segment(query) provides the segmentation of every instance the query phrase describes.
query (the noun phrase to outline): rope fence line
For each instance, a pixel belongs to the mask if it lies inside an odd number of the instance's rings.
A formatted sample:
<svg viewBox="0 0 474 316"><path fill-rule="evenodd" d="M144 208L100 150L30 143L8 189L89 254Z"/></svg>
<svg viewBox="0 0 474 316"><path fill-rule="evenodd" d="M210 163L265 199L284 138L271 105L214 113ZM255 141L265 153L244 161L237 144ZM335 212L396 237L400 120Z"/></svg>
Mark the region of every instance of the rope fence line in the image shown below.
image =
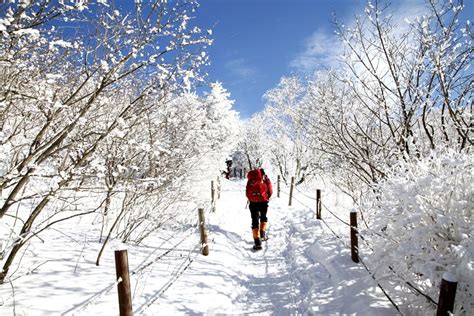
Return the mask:
<svg viewBox="0 0 474 316"><path fill-rule="evenodd" d="M137 280L141 277L143 271L147 268L151 266L160 260L168 256L174 251L183 251L177 248L185 241L195 234L195 229L189 229L192 231L178 242L164 252L154 258L154 259L144 263L132 271L130 272L130 276ZM104 297L107 294L116 286L121 282L121 280L117 280L106 287L92 296L88 299L83 301L75 306L61 314L65 315L71 312L80 312L85 310L92 305L96 301L100 298ZM198 242L196 245L189 250L185 250L190 253L198 247L200 246ZM185 259L190 261L188 267L194 259L189 255ZM169 283L168 289L174 282L169 282L173 277L166 283ZM156 253L160 249L156 249L152 254ZM164 241L166 242L169 241L172 237Z"/></svg>
<svg viewBox="0 0 474 316"><path fill-rule="evenodd" d="M160 250L163 251L163 247L156 249L149 253L139 266L129 273L127 267L127 275L132 276L138 284L142 276L147 269L166 257L173 257L174 261L180 261L178 259L185 258L180 264L172 263L173 267L177 267L170 279L166 281L165 286L159 291L159 295L155 300L151 301L148 307L152 305L154 301L173 285L174 283L189 267L194 260L197 254L193 256L193 252L199 247L203 245L197 241L188 249L184 250L179 246L191 238L199 228L200 221L196 219L196 223L191 223L188 227L183 227L182 232L187 233L180 241L172 245L169 249L157 255ZM61 313L63 315L80 312L85 310L96 304L99 299L109 294L112 289L126 280L120 277L113 282L107 285L87 298L71 307L67 310ZM213 199L211 203L200 201L198 205L207 206L205 209L208 215L215 209L217 200ZM189 222L194 214L198 207L182 213L188 213L180 219L183 222ZM171 238L176 238L175 234L169 238L163 238L164 241L162 245L168 243ZM129 192L129 189L117 189L113 193ZM27 273L28 274L47 262L48 260L37 266ZM88 192L93 191L93 189L102 190L102 187L91 187ZM220 183L217 188L220 192ZM171 255L176 252L180 254ZM149 261L155 254L156 256ZM157 230L153 228L152 232ZM213 187L213 194L215 192ZM185 267L181 270L179 269Z"/></svg>
<svg viewBox="0 0 474 316"><path fill-rule="evenodd" d="M195 235L195 230L197 230L199 223L198 219L190 228L190 233L189 233L177 243L155 258L147 263L137 268L132 272L130 274L131 276L135 276L135 278L140 278L144 270L165 257L171 257L172 252L183 252L188 253L187 259L191 257L191 252L200 244L197 242L195 243L197 244L189 249L179 249L178 247L192 236ZM184 256L181 254L179 255L173 256L173 258L181 258ZM167 241L172 238L175 238L175 236L171 236ZM186 220L188 220L190 216L186 216ZM195 208L193 211L197 210L199 208Z"/></svg>
<svg viewBox="0 0 474 316"><path fill-rule="evenodd" d="M346 226L350 226L350 224L342 219L333 212L322 202L321 203L322 205L325 209L328 212L341 222L345 224ZM306 194L301 191L295 186L296 191L303 195L304 196L312 200L316 201L317 199ZM295 197L292 197L297 201L309 208L313 208L308 206L304 204Z"/></svg>
<svg viewBox="0 0 474 316"><path fill-rule="evenodd" d="M414 294L419 295L421 295L426 298L428 302L433 304L438 307L438 303L429 296L423 292L415 286L409 281L408 281L397 272L395 270L392 266L388 266L389 270L393 273L394 273L396 277L400 279L412 290ZM357 233L358 235L361 239L372 252L374 252L374 250L371 244L367 241L366 237L360 233L360 232L357 228ZM359 258L366 269L372 274L372 273L368 268L366 264L362 261L362 258Z"/></svg>
<svg viewBox="0 0 474 316"><path fill-rule="evenodd" d="M406 285L412 290L414 294L419 295L421 295L426 298L428 302L433 304L438 307L438 303L429 296L423 292L415 286L409 281L408 281L397 272L395 270L392 266L388 266L389 270L397 277L405 282ZM374 250L370 243L368 242L364 236L364 235L360 234L359 230L357 230L358 236L362 237L361 238L367 246L373 253L375 251ZM367 270L368 271L372 274L372 273L368 268L364 262L363 263L362 258L359 258L361 262Z"/></svg>
<svg viewBox="0 0 474 316"><path fill-rule="evenodd" d="M165 257L169 254L177 249L177 247L194 234L196 233L193 231L182 239L182 240L175 244L174 246L163 253L159 255L152 260L135 269L134 271L130 272L130 275L133 276L139 273L150 266L154 264Z"/></svg>
<svg viewBox="0 0 474 316"><path fill-rule="evenodd" d="M133 271L129 274L132 276L147 268L149 266L158 261L169 254L173 251L178 251L177 247L194 234L193 227L196 228L198 224L196 220L196 223L189 228L190 232L186 236L173 246L163 253L156 257L151 261L138 267ZM192 210L188 216L183 220L187 220L191 217L190 215L195 215L191 213L195 211L196 211L197 207ZM170 237L164 240L163 244L169 241L170 239L175 238L175 235L171 235ZM156 249L156 250L152 252L150 256L157 252L158 252L159 248Z"/></svg>
<svg viewBox="0 0 474 316"><path fill-rule="evenodd" d="M198 243L186 251L189 253L175 270L171 275L171 277L163 286L159 291L158 289L156 296L150 301L138 308L136 312L141 314L150 307L179 279L190 266L198 254L196 251L198 247L202 247L202 245ZM162 254L161 258L157 259L155 262L171 252L171 251L176 250L179 245L191 236L193 235L193 232L187 236L173 247L173 248L168 250L166 253ZM208 215L214 211L208 206L207 211ZM215 200L214 203L210 203L211 207L215 207ZM199 225L199 219L196 224L197 228ZM192 257L191 256L193 252L197 253ZM148 266L154 264L151 262L149 262Z"/></svg>
<svg viewBox="0 0 474 316"><path fill-rule="evenodd" d="M342 219L329 209L325 204L321 202L322 206L324 207L326 211L332 215L341 222L350 227L350 224ZM310 209L314 208L311 206L309 206L302 202L293 195L292 199L293 198L301 204L306 207ZM306 194L305 194L295 187L297 192L298 192L306 197L316 201L316 198L313 198ZM283 190L280 191L283 192L288 195L290 194L288 193Z"/></svg>
<svg viewBox="0 0 474 316"><path fill-rule="evenodd" d="M426 298L428 302L438 306L438 303L411 283L411 282L406 280L395 271L393 267L389 266L390 271L397 277L401 279L412 290L414 294L422 296ZM346 243L341 236L336 233L324 219L320 219L325 225L338 240L345 246L350 248L351 246ZM377 281L377 286L381 289L383 293L400 314L402 314L399 308L392 298L388 294ZM325 204L321 202L322 205L328 213L329 213L342 223L352 228L352 226L347 222L343 220L328 208ZM372 246L364 235L360 234L360 232L356 226L355 228L358 234L364 242L367 247L373 252L375 251ZM359 260L372 278L376 281L375 275L369 268L359 255ZM300 190L296 188L297 192L306 197L313 200L318 200L304 193ZM294 199L302 205L311 209L313 207L309 207L293 196ZM281 191L288 195L288 193L282 190Z"/></svg>
<svg viewBox="0 0 474 316"><path fill-rule="evenodd" d="M344 247L351 249L351 245L348 245L344 239L336 233L326 221L322 217L321 220L330 231ZM385 289L381 286L379 282L376 282L378 286L384 295L395 308L399 314L402 314L398 306ZM342 219L329 209L327 205L321 202L321 204L325 209L329 213L335 218L346 226L351 227L351 225L346 221ZM372 279L376 281L375 275L368 267L364 261L359 257L360 261ZM318 201L317 199L310 196L304 193L300 190L296 188L296 191L302 195L312 200ZM299 200L293 195L293 198L302 205L311 209L313 207L309 207L303 203ZM365 243L373 250L370 246L368 242L365 238L361 236ZM357 234L360 235L358 231L357 229ZM288 194L288 193L281 190L285 193Z"/></svg>
<svg viewBox="0 0 474 316"><path fill-rule="evenodd" d="M315 201L316 201L316 198L310 196L306 194L300 190L299 190L297 186L295 186L295 190L306 197Z"/></svg>
<svg viewBox="0 0 474 316"><path fill-rule="evenodd" d="M94 302L98 299L103 297L106 293L107 294L116 286L123 280L119 279L110 284L100 291L96 293L89 298L83 301L62 313L60 314L62 315L66 315L74 311L75 313L80 312L85 310Z"/></svg>
<svg viewBox="0 0 474 316"><path fill-rule="evenodd" d="M376 280L375 276L370 270L367 265L363 262L362 258L359 255L359 259L362 264L372 278L372 279L376 281L377 285L381 290L384 295L390 302L398 312L402 315L402 314L399 307L398 306L385 290ZM351 246L346 244L342 238L334 232L334 230L328 225L324 219L320 219L329 229L336 238L346 247L351 248Z"/></svg>
<svg viewBox="0 0 474 316"><path fill-rule="evenodd" d="M321 205L325 208L327 212L333 216L342 223L346 224L345 225L350 227L351 226L349 223L342 219L333 212L321 201ZM309 199L316 201L318 200L314 197L310 196L307 194L306 194L300 190L295 186L296 191L302 195L303 195ZM296 198L295 199L298 201ZM300 200L299 202L301 203ZM310 208L312 208L311 206Z"/></svg>
<svg viewBox="0 0 474 316"><path fill-rule="evenodd" d="M377 284L377 285L383 293L384 295L391 303L400 314L401 315L403 315L398 306L394 301L388 294L385 290L376 279L375 276L365 263L363 259L359 256L359 260L362 264L371 277Z"/></svg>
<svg viewBox="0 0 474 316"><path fill-rule="evenodd" d="M307 205L308 204L306 204L302 202L294 196L293 195L293 199L298 202L302 205L309 209L312 209L312 207Z"/></svg>
<svg viewBox="0 0 474 316"><path fill-rule="evenodd" d="M84 311L100 298L104 297L107 294L117 285L122 281L117 279L116 281L107 286L103 289L92 296L88 299L82 302L70 309L64 312L62 315L65 315L73 311L78 312ZM190 234L184 238L174 246L158 256L153 260L136 269L130 273L131 276L135 276L148 267L154 264L165 257L174 250L178 246L193 234Z"/></svg>
<svg viewBox="0 0 474 316"><path fill-rule="evenodd" d="M324 219L321 219L321 220L328 228L332 233L332 234L343 242L344 246L346 246L350 248L350 246L344 243L343 239L330 227Z"/></svg>
<svg viewBox="0 0 474 316"><path fill-rule="evenodd" d="M157 293L155 297L149 302L144 306L143 304L136 312L142 313L156 302L184 273L187 270L198 254L196 251L198 247L202 247L202 244L196 242L196 245L188 250L188 255L182 262L175 270L175 272L171 274L171 277L165 284ZM195 233L191 231L191 233L178 243L171 249L170 249L158 259L158 258L154 261L156 262L167 254L174 250L183 242ZM206 209L207 211L207 215L215 211L216 201L215 199L214 201L210 203ZM196 224L196 228L198 228L200 224L199 219L198 219ZM192 258L191 256L193 252L197 253ZM151 262L149 262L148 266L154 264Z"/></svg>
<svg viewBox="0 0 474 316"><path fill-rule="evenodd" d="M171 274L171 278L156 292L156 296L150 301L139 307L136 311L136 313L142 314L149 308L177 281L184 273L187 270L198 255L198 252L196 252L196 255L192 258L189 256L184 259L181 263L175 270L175 272ZM198 243L190 252L190 253L197 250L200 246Z"/></svg>
<svg viewBox="0 0 474 316"><path fill-rule="evenodd" d="M321 203L323 207L324 207L326 211L332 215L341 222L347 226L351 227L349 226L352 226L347 222L342 219L333 212L322 202Z"/></svg>
<svg viewBox="0 0 474 316"><path fill-rule="evenodd" d="M351 246L347 244L346 243L341 236L338 235L329 225L322 217L321 220L327 227L331 232L344 247L351 248ZM378 282L377 281L377 286L380 288L382 292L387 298L399 313L402 314L398 306ZM364 267L372 278L372 279L376 280L374 275L367 266L361 259L359 256L360 263L361 261Z"/></svg>

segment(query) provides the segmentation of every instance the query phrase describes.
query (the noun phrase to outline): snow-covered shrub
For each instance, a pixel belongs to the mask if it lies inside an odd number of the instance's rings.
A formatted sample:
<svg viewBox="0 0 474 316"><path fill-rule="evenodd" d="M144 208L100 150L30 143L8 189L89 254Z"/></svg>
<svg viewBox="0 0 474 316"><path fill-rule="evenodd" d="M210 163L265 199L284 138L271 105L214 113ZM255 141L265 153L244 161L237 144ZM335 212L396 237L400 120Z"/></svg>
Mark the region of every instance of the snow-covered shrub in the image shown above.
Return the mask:
<svg viewBox="0 0 474 316"><path fill-rule="evenodd" d="M376 275L381 279L387 278L396 284L394 288L411 290L407 283L408 281L434 300L438 300L439 286L444 272L451 272L457 276L458 282L455 310L458 314L474 315L474 241L473 237L474 227L472 222L474 205L473 194L474 175L473 155L469 153L460 153L450 150L433 152L429 157L414 161L401 161L392 170L388 177L378 185L363 207L371 215L369 231L361 232L367 234L372 233L373 253L370 258ZM414 299L415 294L411 293L401 296L405 301L403 305L411 310L434 308L434 304L427 305L428 300L421 295Z"/></svg>

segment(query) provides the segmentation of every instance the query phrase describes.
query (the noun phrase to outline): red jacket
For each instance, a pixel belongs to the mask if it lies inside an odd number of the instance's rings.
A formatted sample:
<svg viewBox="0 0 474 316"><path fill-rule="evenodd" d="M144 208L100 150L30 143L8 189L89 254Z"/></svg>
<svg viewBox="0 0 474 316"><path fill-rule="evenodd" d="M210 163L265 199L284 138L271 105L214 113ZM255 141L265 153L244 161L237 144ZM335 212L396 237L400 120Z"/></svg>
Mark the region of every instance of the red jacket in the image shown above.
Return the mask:
<svg viewBox="0 0 474 316"><path fill-rule="evenodd" d="M263 174L261 169L257 169L249 172L247 175L248 180L246 188L246 196L250 202L268 202L273 192L272 189L272 185L270 180L267 176Z"/></svg>

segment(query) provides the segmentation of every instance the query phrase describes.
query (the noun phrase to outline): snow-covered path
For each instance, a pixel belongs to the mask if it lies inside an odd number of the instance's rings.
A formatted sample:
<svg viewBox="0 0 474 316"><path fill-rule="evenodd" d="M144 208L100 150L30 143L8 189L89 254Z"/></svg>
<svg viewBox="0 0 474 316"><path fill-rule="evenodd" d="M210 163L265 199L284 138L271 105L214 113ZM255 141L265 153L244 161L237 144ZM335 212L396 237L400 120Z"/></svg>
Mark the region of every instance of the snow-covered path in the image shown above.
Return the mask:
<svg viewBox="0 0 474 316"><path fill-rule="evenodd" d="M250 226L250 212L245 206L244 181L226 182L221 197L217 205L217 212L209 215L210 256L198 256L184 276L168 290L157 305L147 311L151 315L159 312L169 314L209 314L316 315L353 314L366 315L396 315L397 313L373 282L363 267L352 263L349 250L315 219L311 211L297 202L291 207L287 206L288 201L284 193L280 199L274 197L271 201L268 214L270 239L265 243L262 251L252 253L251 248L253 244ZM177 300L180 295L188 295L188 297Z"/></svg>
<svg viewBox="0 0 474 316"><path fill-rule="evenodd" d="M224 181L216 212L208 214L210 256L202 256L199 251L199 233L188 226L164 229L140 246L127 245L131 277L133 309L135 315L364 315L396 315L397 313L362 266L351 261L349 250L342 241L337 238L313 215L314 211L309 206L315 202L296 191L293 207L288 207L288 196L282 192L282 198L272 197L269 209L269 238L261 252L251 251L253 243L250 225L251 220L244 193L245 181ZM111 242L104 253L99 267L94 264L101 245L97 239L97 231L90 228L90 221L85 219L75 225L66 225L44 237L47 242L34 241L27 250L31 253L23 264L26 270L20 270L12 279L12 283L0 287L0 315L118 315L118 305L115 278L114 250L125 247L118 241ZM329 216L323 213L326 222L342 236L348 236L348 228ZM347 213L338 201L338 197L325 191L325 203L341 211L340 217Z"/></svg>

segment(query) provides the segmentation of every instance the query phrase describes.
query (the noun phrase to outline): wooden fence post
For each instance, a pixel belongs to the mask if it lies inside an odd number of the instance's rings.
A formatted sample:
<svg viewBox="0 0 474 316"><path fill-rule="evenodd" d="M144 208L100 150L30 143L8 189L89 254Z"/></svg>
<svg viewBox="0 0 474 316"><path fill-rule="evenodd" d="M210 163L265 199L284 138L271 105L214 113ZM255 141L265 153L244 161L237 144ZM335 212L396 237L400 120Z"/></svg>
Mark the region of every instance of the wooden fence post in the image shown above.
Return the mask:
<svg viewBox="0 0 474 316"><path fill-rule="evenodd" d="M291 177L291 183L289 195L289 206L293 205L292 204L292 198L294 186L294 177Z"/></svg>
<svg viewBox="0 0 474 316"><path fill-rule="evenodd" d="M279 199L280 195L280 175L278 175L277 178L277 196Z"/></svg>
<svg viewBox="0 0 474 316"><path fill-rule="evenodd" d="M221 184L219 176L217 176L217 199L220 199L221 188Z"/></svg>
<svg viewBox="0 0 474 316"><path fill-rule="evenodd" d="M214 182L215 181L211 180L211 203L214 204L215 200L215 193Z"/></svg>
<svg viewBox="0 0 474 316"><path fill-rule="evenodd" d="M243 179L243 169L242 168L238 171L240 171L240 179Z"/></svg>
<svg viewBox="0 0 474 316"><path fill-rule="evenodd" d="M243 169L244 177L245 179L246 177L246 168Z"/></svg>
<svg viewBox="0 0 474 316"><path fill-rule="evenodd" d="M237 176L237 168L234 168L234 178L238 177Z"/></svg>
<svg viewBox="0 0 474 316"><path fill-rule="evenodd" d="M322 190L318 189L316 191L316 217L317 219L321 219L321 191Z"/></svg>
<svg viewBox="0 0 474 316"><path fill-rule="evenodd" d="M359 263L358 239L357 224L357 212L353 210L350 214L350 226L351 246L351 257L354 263Z"/></svg>
<svg viewBox="0 0 474 316"><path fill-rule="evenodd" d="M200 208L198 210L199 223L200 231L200 237L202 250L202 254L206 257L209 253L208 243L207 236L207 232L206 228L205 223L204 209Z"/></svg>
<svg viewBox="0 0 474 316"><path fill-rule="evenodd" d="M457 281L454 275L450 273L446 272L443 276L442 280L441 280L437 311L436 316L446 316L453 312L454 305L457 286Z"/></svg>
<svg viewBox="0 0 474 316"><path fill-rule="evenodd" d="M129 272L127 250L115 250L115 256L116 274L117 280L120 280L117 285L118 289L119 306L120 316L132 316L132 303Z"/></svg>

